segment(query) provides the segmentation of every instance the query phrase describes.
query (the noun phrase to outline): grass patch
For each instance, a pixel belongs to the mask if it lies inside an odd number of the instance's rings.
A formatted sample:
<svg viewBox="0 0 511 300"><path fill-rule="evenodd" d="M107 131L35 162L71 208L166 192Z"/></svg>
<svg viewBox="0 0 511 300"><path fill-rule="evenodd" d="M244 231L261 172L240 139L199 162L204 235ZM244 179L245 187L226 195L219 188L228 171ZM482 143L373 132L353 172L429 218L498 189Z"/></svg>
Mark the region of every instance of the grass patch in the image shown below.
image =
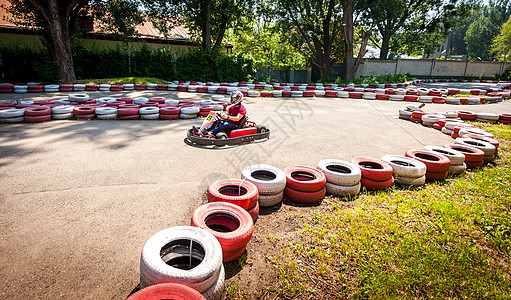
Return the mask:
<svg viewBox="0 0 511 300"><path fill-rule="evenodd" d="M384 84L399 83L403 83L409 81L417 79L409 74L394 74L396 75L386 74L388 75L374 76L370 76L357 78L349 82L344 80L339 77L335 82L337 84Z"/></svg>
<svg viewBox="0 0 511 300"><path fill-rule="evenodd" d="M166 81L162 79L151 77L121 77L117 78L111 78L93 79L89 79L79 80L73 81L73 83L86 84L114 84L118 85L127 84L144 84L151 83L162 84L166 84Z"/></svg>
<svg viewBox="0 0 511 300"><path fill-rule="evenodd" d="M396 187L392 190L374 194L362 193L358 199L350 202L334 197L326 198L322 205L304 216L304 223L297 228L298 238L271 239L272 243L278 243L283 250L271 260L279 279L269 290L273 297L289 299L331 299L346 298L369 299L415 299L419 298L458 299L509 299L511 295L511 268L509 264L511 249L511 126L478 123L478 126L494 133L500 143L498 165L466 173L445 183L430 183L419 189Z"/></svg>

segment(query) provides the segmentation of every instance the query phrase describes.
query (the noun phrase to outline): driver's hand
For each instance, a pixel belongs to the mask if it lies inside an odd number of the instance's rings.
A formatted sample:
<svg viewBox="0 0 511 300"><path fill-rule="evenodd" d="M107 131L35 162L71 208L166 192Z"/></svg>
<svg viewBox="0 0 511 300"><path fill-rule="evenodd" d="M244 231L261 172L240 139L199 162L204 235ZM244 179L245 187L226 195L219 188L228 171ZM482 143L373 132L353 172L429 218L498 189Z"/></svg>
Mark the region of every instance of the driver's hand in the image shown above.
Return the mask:
<svg viewBox="0 0 511 300"><path fill-rule="evenodd" d="M221 115L222 120L223 119L227 119L228 117L228 115L224 113L224 114Z"/></svg>

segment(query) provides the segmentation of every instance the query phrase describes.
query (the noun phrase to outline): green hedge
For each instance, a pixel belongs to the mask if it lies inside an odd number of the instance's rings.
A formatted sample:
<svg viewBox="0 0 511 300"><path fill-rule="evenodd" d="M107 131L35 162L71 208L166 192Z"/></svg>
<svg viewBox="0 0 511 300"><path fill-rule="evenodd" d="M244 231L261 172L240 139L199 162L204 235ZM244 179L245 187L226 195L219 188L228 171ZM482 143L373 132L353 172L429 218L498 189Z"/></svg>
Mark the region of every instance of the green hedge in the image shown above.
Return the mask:
<svg viewBox="0 0 511 300"><path fill-rule="evenodd" d="M255 73L252 60L236 55L228 55L218 52L195 50L177 56L171 53L168 48L153 49L145 45L136 49L106 48L86 47L79 45L73 47L73 56L76 79L122 77L132 76L139 77L154 77L169 80L191 80L228 82L249 80ZM25 47L0 45L0 53L2 61L1 70L4 75L3 82L23 82L34 81L55 82L59 81L58 69L47 49L34 49Z"/></svg>

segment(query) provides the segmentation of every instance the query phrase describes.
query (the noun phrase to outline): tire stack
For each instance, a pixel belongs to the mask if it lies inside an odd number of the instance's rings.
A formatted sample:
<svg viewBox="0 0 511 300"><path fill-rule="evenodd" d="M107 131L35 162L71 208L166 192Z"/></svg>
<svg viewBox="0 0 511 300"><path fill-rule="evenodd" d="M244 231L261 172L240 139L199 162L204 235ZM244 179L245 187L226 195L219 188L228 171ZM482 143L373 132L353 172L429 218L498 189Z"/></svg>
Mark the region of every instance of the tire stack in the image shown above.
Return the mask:
<svg viewBox="0 0 511 300"><path fill-rule="evenodd" d="M497 123L498 119L499 121L499 116L498 114L488 113L478 113L477 116L476 121L480 122L489 123Z"/></svg>
<svg viewBox="0 0 511 300"><path fill-rule="evenodd" d="M161 107L160 110L160 119L165 120L170 120L179 119L181 110L181 108L175 107Z"/></svg>
<svg viewBox="0 0 511 300"><path fill-rule="evenodd" d="M484 152L484 156L483 160L485 163L494 162L495 158L495 155L496 147L490 143L482 140L480 140L468 138L462 137L464 138L459 138L455 139L454 143L456 144L463 145L476 148Z"/></svg>
<svg viewBox="0 0 511 300"><path fill-rule="evenodd" d="M194 107L182 107L181 110L180 115L180 119L190 119L197 118L200 111L200 108L198 107L192 106Z"/></svg>
<svg viewBox="0 0 511 300"><path fill-rule="evenodd" d="M250 215L255 223L259 215L259 205L258 201L259 195L257 187L252 183L248 181L239 179L222 179L213 183L208 186L207 195L208 202L228 202L239 206L247 211Z"/></svg>
<svg viewBox="0 0 511 300"><path fill-rule="evenodd" d="M160 117L160 108L156 106L145 106L147 107L142 107L139 109L140 117L141 119L146 120L158 120Z"/></svg>
<svg viewBox="0 0 511 300"><path fill-rule="evenodd" d="M65 105L61 106L57 106L52 108L52 119L57 120L59 120L70 119L74 117L73 110L74 110L74 106L70 105Z"/></svg>
<svg viewBox="0 0 511 300"><path fill-rule="evenodd" d="M259 194L259 198L258 200L260 207L269 207L277 205L282 202L286 185L286 174L281 170L273 166L262 164L257 165L252 165L242 170L241 178L252 183L258 188Z"/></svg>
<svg viewBox="0 0 511 300"><path fill-rule="evenodd" d="M500 114L499 117L498 121L501 123L509 125L510 123L511 125L511 114ZM1 89L0 92L1 94ZM1 84L0 86L1 88Z"/></svg>
<svg viewBox="0 0 511 300"><path fill-rule="evenodd" d="M117 112L117 108L115 107L99 107L95 109L96 118L102 120L112 120L117 118L118 117Z"/></svg>
<svg viewBox="0 0 511 300"><path fill-rule="evenodd" d="M14 86L11 84L1 83L0 86L0 94L9 93L13 93L14 91Z"/></svg>
<svg viewBox="0 0 511 300"><path fill-rule="evenodd" d="M74 88L75 87L71 84L60 84L59 87L59 91L62 92L72 92Z"/></svg>
<svg viewBox="0 0 511 300"><path fill-rule="evenodd" d="M360 193L361 185L360 181L361 179L361 172L359 167L353 164L342 160L330 159L326 159L318 162L317 168L322 171L326 178L326 193L337 196L346 197L355 196Z"/></svg>
<svg viewBox="0 0 511 300"><path fill-rule="evenodd" d="M475 134L466 134L465 133L464 138L468 138L478 140L487 142L491 144L495 147L495 157L498 156L499 141L496 140L492 138L479 135Z"/></svg>
<svg viewBox="0 0 511 300"><path fill-rule="evenodd" d="M444 119L445 117L444 115L436 114L423 114L421 118L423 126L432 127L441 119Z"/></svg>
<svg viewBox="0 0 511 300"><path fill-rule="evenodd" d="M156 284L138 291L127 298L126 300L153 300L166 299L189 300L205 300L206 298L201 294L195 290L191 288L181 284L169 283L163 283L161 284Z"/></svg>
<svg viewBox="0 0 511 300"><path fill-rule="evenodd" d="M96 117L95 110L95 108L93 107L86 106L82 106L80 107L75 107L73 110L74 115L76 119L91 119Z"/></svg>
<svg viewBox="0 0 511 300"><path fill-rule="evenodd" d="M25 108L25 122L30 123L37 123L51 120L51 113L52 111L50 107L44 106L35 106L33 107L29 107Z"/></svg>
<svg viewBox="0 0 511 300"><path fill-rule="evenodd" d="M216 237L222 247L223 259L224 263L232 261L237 259L245 252L247 245L251 238L254 230L254 223L247 211L238 206L231 203L223 202L213 202L202 205L193 212L190 225L196 227L205 229Z"/></svg>
<svg viewBox="0 0 511 300"><path fill-rule="evenodd" d="M423 150L420 149L416 150L410 150L406 151L405 156L419 161L426 165L426 171L425 175L427 180L432 181L444 181L447 177L450 166L450 162L449 158L442 154L427 150Z"/></svg>
<svg viewBox="0 0 511 300"><path fill-rule="evenodd" d="M99 87L99 91L110 91L111 85L109 84L100 84Z"/></svg>
<svg viewBox="0 0 511 300"><path fill-rule="evenodd" d="M207 106L200 106L200 110L198 116L203 117L204 117L208 116L210 112L214 110L214 107L211 105Z"/></svg>
<svg viewBox="0 0 511 300"><path fill-rule="evenodd" d="M484 164L484 153L483 151L476 148L464 145L458 144L447 144L443 146L445 147L444 148L455 150L464 154L465 156L465 161L466 169L473 169L482 167Z"/></svg>
<svg viewBox="0 0 511 300"><path fill-rule="evenodd" d="M14 93L27 93L28 91L28 85L14 85L13 88Z"/></svg>
<svg viewBox="0 0 511 300"><path fill-rule="evenodd" d="M83 103L89 100L90 99L88 94L80 94L76 93L78 94L69 94L68 96L68 100L72 103Z"/></svg>
<svg viewBox="0 0 511 300"><path fill-rule="evenodd" d="M18 109L13 107L8 109L2 110L0 110L0 123L17 123L25 121L24 120L25 109Z"/></svg>
<svg viewBox="0 0 511 300"><path fill-rule="evenodd" d="M458 175L463 173L466 171L467 167L465 163L465 156L462 152L447 148L443 147L435 146L425 146L424 149L430 151L446 156L450 160L450 164L448 172L449 174Z"/></svg>
<svg viewBox="0 0 511 300"><path fill-rule="evenodd" d="M359 156L352 159L352 163L359 167L361 171L361 184L368 190L383 190L391 187L394 185L393 170L391 166L387 163L381 160L376 159L368 157Z"/></svg>
<svg viewBox="0 0 511 300"><path fill-rule="evenodd" d="M397 155L387 155L383 156L381 160L387 163L392 167L393 171L393 175L395 179L395 183L408 186L420 186L425 184L426 178L426 165L419 161L408 157Z"/></svg>
<svg viewBox="0 0 511 300"><path fill-rule="evenodd" d="M60 86L58 85L45 85L44 87L44 91L47 92L59 92L60 88Z"/></svg>
<svg viewBox="0 0 511 300"><path fill-rule="evenodd" d="M139 109L139 105L135 104L122 104L118 106L117 110L118 118L122 120L135 120L140 118Z"/></svg>
<svg viewBox="0 0 511 300"><path fill-rule="evenodd" d="M165 283L172 283L181 284L192 288L203 295L207 300L219 300L223 293L225 282L225 271L222 262L222 248L217 238L205 229L189 226L177 226L162 230L151 237L143 247L140 260L140 287L143 289L149 286ZM183 299L191 299L187 297Z"/></svg>
<svg viewBox="0 0 511 300"><path fill-rule="evenodd" d="M458 116L463 120L476 120L477 118L477 114L474 113L469 111L457 111Z"/></svg>
<svg viewBox="0 0 511 300"><path fill-rule="evenodd" d="M284 194L286 198L292 201L305 204L316 203L322 200L326 193L326 178L322 171L317 169L305 166L291 166L283 170L286 176L286 187L284 190Z"/></svg>

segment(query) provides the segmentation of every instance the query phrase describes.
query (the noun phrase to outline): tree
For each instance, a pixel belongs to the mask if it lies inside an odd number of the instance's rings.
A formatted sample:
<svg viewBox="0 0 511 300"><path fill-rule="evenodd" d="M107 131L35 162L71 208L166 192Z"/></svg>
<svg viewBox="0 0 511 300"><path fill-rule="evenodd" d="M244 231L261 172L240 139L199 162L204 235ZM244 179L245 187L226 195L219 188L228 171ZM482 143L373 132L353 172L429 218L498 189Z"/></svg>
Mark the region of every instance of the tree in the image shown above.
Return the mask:
<svg viewBox="0 0 511 300"><path fill-rule="evenodd" d="M188 26L200 39L202 49L207 50L219 50L222 44L227 30L236 26L243 17L249 15L256 0L143 0L144 4L152 15L157 15L161 17L167 17L166 21L179 17L185 20ZM164 21L163 26L156 26L161 31L166 31L167 25Z"/></svg>
<svg viewBox="0 0 511 300"><path fill-rule="evenodd" d="M502 61L507 61L511 60L511 17L507 22L503 24L497 37L493 40L492 47L492 52L497 60Z"/></svg>
<svg viewBox="0 0 511 300"><path fill-rule="evenodd" d="M113 29L117 29L122 32L132 33L134 27L140 19L134 18L133 8L137 6L138 1L134 0L117 0L113 1L101 0L94 1L84 0L8 0L11 4L5 9L14 16L9 21L19 25L42 30L44 36L47 41L54 60L58 67L61 82L69 82L75 80L75 74L74 70L71 46L71 37L78 14L89 5L89 9L93 10L98 9L103 9L101 14L103 22L110 20L111 22L116 21L108 28ZM116 18L121 16L125 18Z"/></svg>
<svg viewBox="0 0 511 300"><path fill-rule="evenodd" d="M362 40L359 53L356 60L354 58L353 42L354 38L354 28L353 15L354 9L353 4L353 0L342 0L343 8L343 22L344 32L345 54L345 66L346 70L345 79L346 81L350 81L354 79L358 67L362 61L363 57L366 53L366 47L369 39L371 35L371 31L366 31Z"/></svg>
<svg viewBox="0 0 511 300"><path fill-rule="evenodd" d="M358 0L356 3L356 8L361 14L361 21L366 24L369 28L374 28L379 32L381 41L374 43L380 47L380 59L387 59L392 48L397 48L404 44L404 49L410 52L416 52L418 47L414 47L418 41L425 40L429 40L429 43L420 47L429 46L429 50L436 47L440 39L445 36L450 29L457 26L467 15L472 4L466 0L459 1L455 0L448 1L438 0Z"/></svg>

